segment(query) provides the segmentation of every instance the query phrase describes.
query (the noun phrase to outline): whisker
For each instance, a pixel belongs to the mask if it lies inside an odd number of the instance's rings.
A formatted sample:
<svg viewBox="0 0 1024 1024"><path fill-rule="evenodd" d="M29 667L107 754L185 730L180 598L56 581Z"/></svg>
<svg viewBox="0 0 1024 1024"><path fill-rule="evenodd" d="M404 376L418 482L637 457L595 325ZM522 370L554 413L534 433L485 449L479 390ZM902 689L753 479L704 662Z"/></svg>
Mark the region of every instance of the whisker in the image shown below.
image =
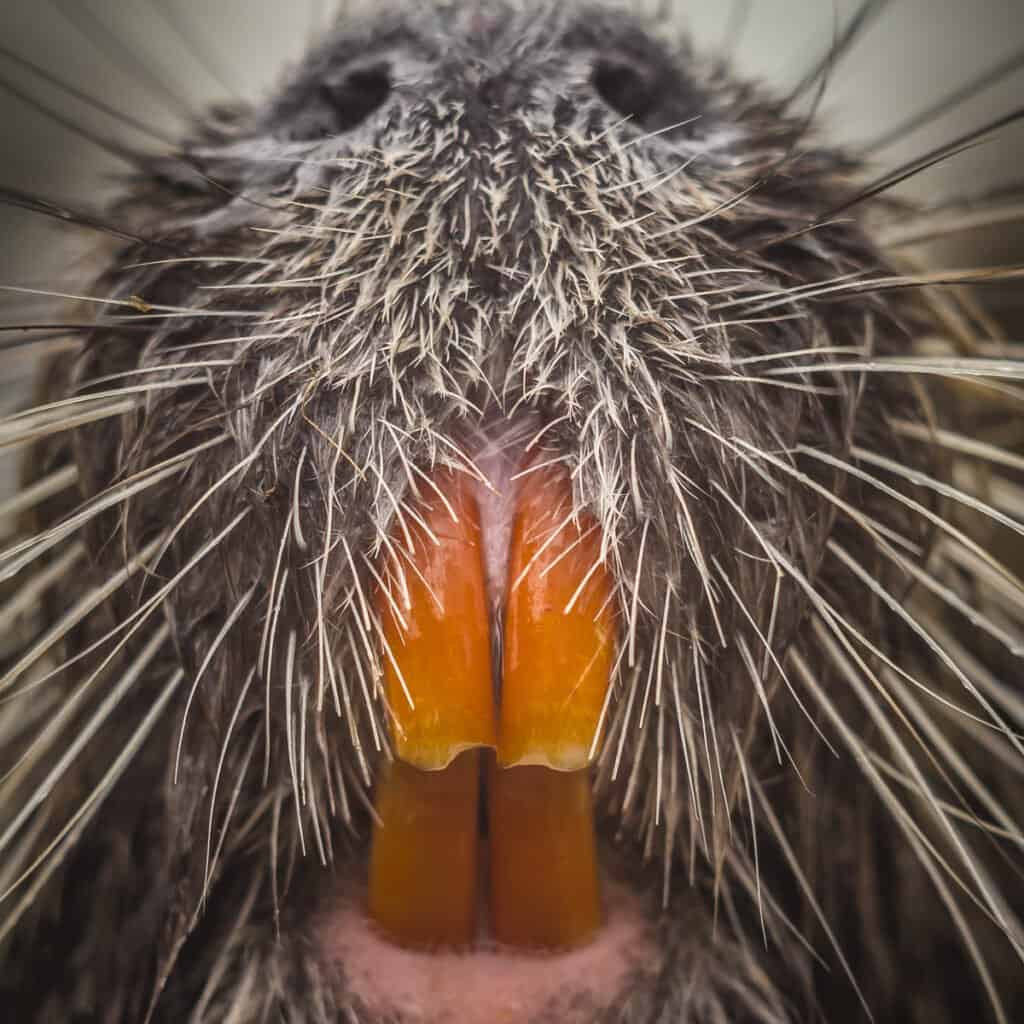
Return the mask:
<svg viewBox="0 0 1024 1024"><path fill-rule="evenodd" d="M815 66L807 73L793 89L788 99L789 105L818 80L827 78L840 60L847 55L867 30L886 10L890 5L891 0L862 0L841 33L837 34L828 50Z"/></svg>
<svg viewBox="0 0 1024 1024"><path fill-rule="evenodd" d="M799 862L769 801L766 797L759 783L754 779L751 783L752 788L771 831L790 869L794 879L804 895L812 912L822 928L844 971L866 1015L872 1021L876 1020L832 928L829 923Z"/></svg>
<svg viewBox="0 0 1024 1024"><path fill-rule="evenodd" d="M928 242L951 238L956 235L980 231L986 228L1008 226L1024 219L1024 204L1007 202L991 202L972 208L972 204L964 204L964 209L941 216L938 211L924 213L905 225L896 224L881 229L878 238L879 244L889 250L921 245Z"/></svg>
<svg viewBox="0 0 1024 1024"><path fill-rule="evenodd" d="M926 519L940 530L957 541L986 563L1011 586L1020 586L1019 581L995 556L942 516L851 463L823 451L798 445L801 453L856 477ZM785 463L761 452L761 456L784 468ZM1020 589L1023 597L1024 589ZM745 442L740 441L746 448Z"/></svg>
<svg viewBox="0 0 1024 1024"><path fill-rule="evenodd" d="M715 557L714 561L720 577L732 595L737 606L755 633L765 650L765 661L770 660L799 709L831 754L836 755L835 749L814 720L792 685L780 661L771 646L767 638L733 584L727 572ZM748 666L749 672L759 690L759 696L764 704L773 733L776 731L768 710L767 699L764 695L763 678L768 675L764 664L759 672L751 661ZM754 529L750 521L745 521L748 529Z"/></svg>
<svg viewBox="0 0 1024 1024"><path fill-rule="evenodd" d="M907 839L912 850L931 880L951 917L985 988L990 1005L1001 1024L1009 1023L985 959L968 924L922 842L909 816L884 781L870 760L862 754L858 739L835 707L799 652L791 648L790 656L809 691L813 694L835 726L860 766ZM839 653L826 635L830 656Z"/></svg>
<svg viewBox="0 0 1024 1024"><path fill-rule="evenodd" d="M200 546L199 550L191 556L181 570L139 607L99 638L31 683L33 687L41 686L97 650L120 633L126 634L106 657L90 678L91 683L114 659L146 621L161 607L162 603L177 587L183 578L212 552L216 550L250 513L251 509L246 508L236 515L220 532ZM159 535L153 543L163 541L163 535Z"/></svg>
<svg viewBox="0 0 1024 1024"><path fill-rule="evenodd" d="M300 796L300 786L295 737L295 725L292 704L293 699L292 694L297 681L295 677L296 668L297 634L293 628L289 631L286 651L284 693L285 736L294 810L299 843L303 856L307 855L303 823L302 802Z"/></svg>
<svg viewBox="0 0 1024 1024"><path fill-rule="evenodd" d="M33 887L0 924L0 941L6 938L24 912L34 900L36 894L56 869L67 852L73 849L82 830L89 823L126 769L159 719L183 677L183 671L179 670L171 678L154 700L151 707L124 747L115 758L98 783L80 804L78 808L54 839L6 890L0 894L1 905L34 874L41 872Z"/></svg>
<svg viewBox="0 0 1024 1024"><path fill-rule="evenodd" d="M902 705L912 716L917 726L930 742L941 758L943 764L950 767L1001 826L1001 835L1020 846L1024 846L1024 833L987 785L981 780L966 760L905 686L901 684L896 675L884 669L881 676L897 695ZM951 806L946 813L962 817L966 821L984 828L975 815ZM907 785L915 785L908 778Z"/></svg>
<svg viewBox="0 0 1024 1024"><path fill-rule="evenodd" d="M122 505L135 495L141 493L175 475L186 472L197 455L223 442L223 436L202 443L187 451L169 458L124 481L112 485L89 500L56 524L22 541L13 543L0 552L0 581L13 578L26 566L71 536L104 512Z"/></svg>
<svg viewBox="0 0 1024 1024"><path fill-rule="evenodd" d="M756 901L763 939L766 947L768 943L764 914L757 835L757 827L749 774L742 746L734 730L730 730L738 765L740 770L746 796L754 861L754 872Z"/></svg>
<svg viewBox="0 0 1024 1024"><path fill-rule="evenodd" d="M260 584L258 582L253 584L237 603L225 620L206 653L196 673L186 700L175 754L172 778L175 784L178 782L183 745L190 709L204 675L220 649L249 605ZM251 676L247 681L246 688L251 681Z"/></svg>
<svg viewBox="0 0 1024 1024"><path fill-rule="evenodd" d="M899 357L875 357L864 361L815 363L773 368L765 371L765 375L785 375L823 372L832 373L846 372L857 373L889 373L949 376L955 379L994 378L1024 379L1024 364L1014 360L988 359L979 357L965 358L915 357L903 356Z"/></svg>
<svg viewBox="0 0 1024 1024"><path fill-rule="evenodd" d="M224 72L225 62L216 55L206 44L206 35L202 32L193 32L187 20L169 3L153 2L150 7L159 17L183 42L194 58L210 78L218 83L236 102L242 93L237 84L230 82Z"/></svg>
<svg viewBox="0 0 1024 1024"><path fill-rule="evenodd" d="M1010 516L1006 515L997 508L952 485L946 483L918 470L910 470L902 464L859 446L851 446L850 453L855 459L885 470L910 482L917 486L926 488L981 514L1018 534L1024 535L1024 524Z"/></svg>
<svg viewBox="0 0 1024 1024"><path fill-rule="evenodd" d="M166 243L129 232L103 219L94 213L72 207L65 203L59 203L35 193L30 193L7 186L0 186L0 203L53 219L77 228L87 228L117 238L151 248L177 252L183 251ZM4 50L0 46L0 54Z"/></svg>
<svg viewBox="0 0 1024 1024"><path fill-rule="evenodd" d="M190 122L195 118L195 112L187 102L153 70L152 65L147 63L128 45L124 42L81 0L52 0L55 9L87 39L108 57L110 63L125 70L169 111Z"/></svg>
<svg viewBox="0 0 1024 1024"><path fill-rule="evenodd" d="M30 72L67 95L121 123L127 125L151 138L175 149L179 146L179 140L168 133L161 132L153 124L141 120L68 83L51 71L6 47L0 45L0 56Z"/></svg>
<svg viewBox="0 0 1024 1024"><path fill-rule="evenodd" d="M1024 756L1024 745L1011 728L970 678L960 668L929 632L876 580L864 569L834 540L829 540L826 548L834 555L899 618L920 638L942 664L950 670L965 689L979 704Z"/></svg>
<svg viewBox="0 0 1024 1024"><path fill-rule="evenodd" d="M67 746L50 771L39 784L33 786L27 796L21 801L16 814L0 836L0 852L5 850L26 821L49 797L69 767L121 703L126 695L153 661L170 636L170 628L164 623L155 632L138 656L125 670L121 677L85 723L78 724ZM15 766L3 779L3 785L6 790L36 762L41 752L46 750L55 742L68 720L63 713L52 719Z"/></svg>
<svg viewBox="0 0 1024 1024"><path fill-rule="evenodd" d="M6 693L24 675L25 671L37 662L75 627L101 605L147 564L159 546L159 539L150 543L122 568L103 583L91 589L54 623L0 678L0 694Z"/></svg>
<svg viewBox="0 0 1024 1024"><path fill-rule="evenodd" d="M778 292L747 296L716 304L712 307L715 311L742 306L751 307L751 312L761 312L800 301L804 302L817 301L827 296L876 293L888 291L941 286L1006 282L1024 278L1024 268L1016 265L987 267L977 269L947 270L930 273L908 274L893 274L870 277L859 275L856 280L812 284ZM784 367L767 373L791 372L795 368ZM910 364L918 361L908 358Z"/></svg>
<svg viewBox="0 0 1024 1024"><path fill-rule="evenodd" d="M79 471L75 465L67 465L55 471L17 492L12 497L0 503L0 525L6 520L14 517L42 503L77 484L79 479Z"/></svg>
<svg viewBox="0 0 1024 1024"><path fill-rule="evenodd" d="M57 557L23 584L17 591L0 606L0 636L6 635L8 630L12 629L17 620L36 606L42 596L54 586L67 579L70 573L87 555L86 546L76 541Z"/></svg>
<svg viewBox="0 0 1024 1024"><path fill-rule="evenodd" d="M205 905L219 857L220 847L223 842L240 787L248 768L259 734L253 736L236 784L236 789L227 811L216 855L211 855L213 829L217 795L230 741L252 684L256 677L255 665L248 674L240 692L226 729L213 779L209 803L210 807L208 819L203 888L200 898L200 906Z"/></svg>
<svg viewBox="0 0 1024 1024"><path fill-rule="evenodd" d="M889 425L897 434L914 440L936 445L946 449L970 456L974 459L981 459L1024 472L1024 456L999 446L934 426L915 423L903 420L892 420Z"/></svg>
<svg viewBox="0 0 1024 1024"><path fill-rule="evenodd" d="M1020 107L967 132L935 149L894 169L868 185L858 193L821 215L815 224L833 218L866 200L878 195L892 187L958 153L979 140L1021 120L1024 116L1024 107Z"/></svg>
<svg viewBox="0 0 1024 1024"><path fill-rule="evenodd" d="M1002 61L942 96L930 106L891 126L883 133L866 143L864 147L866 152L873 152L886 147L899 140L903 140L909 135L985 91L1024 67L1024 50L1018 50Z"/></svg>
<svg viewBox="0 0 1024 1024"><path fill-rule="evenodd" d="M117 400L129 395L145 394L195 385L204 385L208 383L206 378L198 377L136 385L115 389L73 396L36 406L0 419L0 439L4 438L4 433L17 426L22 420L46 417L53 413L61 412L66 409L98 403L102 401Z"/></svg>
<svg viewBox="0 0 1024 1024"><path fill-rule="evenodd" d="M71 431L79 427L131 413L140 406L136 400L129 400L102 405L98 408L75 415L52 419L44 418L39 425L22 426L17 430L9 430L5 436L0 431L0 451L9 453L36 443L54 435Z"/></svg>
<svg viewBox="0 0 1024 1024"><path fill-rule="evenodd" d="M0 76L0 90L14 97L26 106L58 125L70 134L81 138L126 164L136 166L140 161L141 154L103 135L91 130L39 100L26 90L17 85L5 76Z"/></svg>

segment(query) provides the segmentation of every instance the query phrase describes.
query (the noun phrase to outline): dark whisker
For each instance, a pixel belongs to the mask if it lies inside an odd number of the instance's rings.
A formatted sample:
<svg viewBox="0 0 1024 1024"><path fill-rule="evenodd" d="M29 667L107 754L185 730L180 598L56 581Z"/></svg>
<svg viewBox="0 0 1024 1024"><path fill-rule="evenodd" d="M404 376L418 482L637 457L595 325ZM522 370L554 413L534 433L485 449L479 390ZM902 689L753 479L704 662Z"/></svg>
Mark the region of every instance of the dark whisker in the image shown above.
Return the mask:
<svg viewBox="0 0 1024 1024"><path fill-rule="evenodd" d="M880 239L882 244L890 248L918 245L934 240L1005 225L1024 219L1024 190L1006 190L1004 197L994 193L971 200L961 199L936 205L903 222L883 230Z"/></svg>
<svg viewBox="0 0 1024 1024"><path fill-rule="evenodd" d="M1024 107L1018 107L1013 111L970 131L943 145L889 172L868 185L865 189L820 216L815 224L833 217L868 199L872 198L917 174L959 153L984 137L1024 118Z"/></svg>
<svg viewBox="0 0 1024 1024"><path fill-rule="evenodd" d="M870 153L885 147L928 124L978 95L1020 69L1024 68L1024 49L1020 49L987 71L947 94L930 106L890 128L884 133L864 145L864 151Z"/></svg>
<svg viewBox="0 0 1024 1024"><path fill-rule="evenodd" d="M753 8L753 0L733 0L728 13L719 51L725 56L735 52L749 23Z"/></svg>
<svg viewBox="0 0 1024 1024"><path fill-rule="evenodd" d="M188 121L196 115L189 103L180 96L107 26L100 21L84 0L53 0L55 7L63 17L105 54L113 65L119 66L142 84L152 96L161 99L165 107Z"/></svg>
<svg viewBox="0 0 1024 1024"><path fill-rule="evenodd" d="M88 330L95 329L95 324L88 327L81 325L69 325L65 328L48 330L39 335L30 338L0 339L0 353L16 351L58 340L78 330ZM17 330L34 330L37 328L22 326L13 328ZM11 329L0 325L0 332ZM72 342L77 345L79 341Z"/></svg>
<svg viewBox="0 0 1024 1024"><path fill-rule="evenodd" d="M177 255L187 255L187 251L160 241L146 238L126 231L100 219L94 215L15 188L0 185L0 203L52 218L74 226L87 228L148 247L164 249Z"/></svg>
<svg viewBox="0 0 1024 1024"><path fill-rule="evenodd" d="M235 99L239 98L240 90L229 82L222 69L222 61L206 46L203 34L193 32L183 17L167 3L160 0L151 0L150 6L168 26L182 41L203 70Z"/></svg>
<svg viewBox="0 0 1024 1024"><path fill-rule="evenodd" d="M170 135L160 132L150 124L142 121L85 92L63 80L45 68L5 47L0 46L0 55L36 75L55 88L123 124L162 143L176 148L179 141Z"/></svg>
<svg viewBox="0 0 1024 1024"><path fill-rule="evenodd" d="M801 95L820 78L828 78L839 63L852 49L870 25L888 8L892 0L862 0L861 4L844 29L834 40L828 51L821 59L805 76L792 91L788 99L790 104Z"/></svg>
<svg viewBox="0 0 1024 1024"><path fill-rule="evenodd" d="M141 154L83 126L44 103L5 77L0 76L0 90L4 90L40 114L58 124L70 133L84 139L115 157L131 165L138 164Z"/></svg>

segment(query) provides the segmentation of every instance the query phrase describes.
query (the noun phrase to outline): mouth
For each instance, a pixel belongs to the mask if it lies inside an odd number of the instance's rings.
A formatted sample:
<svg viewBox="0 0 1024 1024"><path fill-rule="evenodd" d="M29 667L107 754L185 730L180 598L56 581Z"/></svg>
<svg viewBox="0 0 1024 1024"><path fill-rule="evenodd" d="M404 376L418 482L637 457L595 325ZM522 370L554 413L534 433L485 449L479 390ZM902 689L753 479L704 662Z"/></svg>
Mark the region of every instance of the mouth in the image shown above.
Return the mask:
<svg viewBox="0 0 1024 1024"><path fill-rule="evenodd" d="M589 515L575 508L569 472L560 463L528 458L516 445L475 457L480 477L449 468L422 475L422 485L400 511L378 562L373 609L379 628L391 756L379 770L374 801L374 823L365 885L351 886L324 920L321 933L327 957L344 975L347 992L372 1011L416 1022L532 1020L559 1010L558 1020L593 1020L595 1013L613 1004L641 963L654 961L650 928L636 894L612 881L596 840L590 768L600 742L612 691L618 612L614 584L603 560L600 527Z"/></svg>

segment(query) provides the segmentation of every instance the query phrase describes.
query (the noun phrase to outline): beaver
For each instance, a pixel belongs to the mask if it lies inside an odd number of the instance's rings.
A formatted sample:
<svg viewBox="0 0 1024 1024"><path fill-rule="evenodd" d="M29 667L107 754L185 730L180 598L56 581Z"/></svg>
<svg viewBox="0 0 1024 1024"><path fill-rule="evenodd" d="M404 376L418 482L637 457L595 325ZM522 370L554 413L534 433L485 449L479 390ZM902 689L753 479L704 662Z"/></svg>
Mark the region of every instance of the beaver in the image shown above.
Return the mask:
<svg viewBox="0 0 1024 1024"><path fill-rule="evenodd" d="M723 60L699 60L680 37L611 3L433 2L352 9L263 102L217 107L175 148L132 155L134 174L97 226L120 237L77 320L54 329L80 340L51 363L42 402L0 424L4 445L29 447L28 480L16 506L35 520L0 556L9 592L0 620L20 631L2 669L2 986L14 1021L607 1022L1014 1021L1021 1013L1019 664L1024 626L1017 355L956 285L1014 277L1016 270L927 272L887 250L881 225L914 218L887 189L926 160L866 183L857 157L826 141L800 99L828 83L828 59L790 96L741 79Z"/></svg>

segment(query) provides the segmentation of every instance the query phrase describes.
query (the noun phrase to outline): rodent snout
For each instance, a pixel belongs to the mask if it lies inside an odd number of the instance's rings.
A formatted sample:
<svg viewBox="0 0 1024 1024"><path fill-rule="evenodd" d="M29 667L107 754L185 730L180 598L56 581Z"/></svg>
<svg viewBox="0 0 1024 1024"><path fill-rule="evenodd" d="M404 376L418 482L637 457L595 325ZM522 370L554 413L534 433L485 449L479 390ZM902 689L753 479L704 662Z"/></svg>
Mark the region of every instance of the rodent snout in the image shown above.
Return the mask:
<svg viewBox="0 0 1024 1024"><path fill-rule="evenodd" d="M611 110L615 117L640 123L656 109L659 101L658 81L655 75L638 61L624 56L597 57L593 62L589 85L595 98ZM514 92L510 78L504 74L482 73L474 77L473 87L477 97L487 108L496 109L508 104Z"/></svg>
<svg viewBox="0 0 1024 1024"><path fill-rule="evenodd" d="M686 127L699 118L706 131L712 106L685 64L680 63L646 32L606 13L560 23L547 38L536 37L537 49L530 55L519 42L526 23L507 12L504 16L485 19L469 16L468 29L438 37L435 25L393 32L386 37L339 47L337 39L328 41L312 62L317 70L297 75L267 112L262 127L273 137L305 142L327 141L365 127L378 143L401 132L408 115L427 125L452 117L468 119L477 138L488 138L497 125L526 113L527 127L552 117L559 130L601 122L625 122L641 131L689 137L698 130Z"/></svg>

